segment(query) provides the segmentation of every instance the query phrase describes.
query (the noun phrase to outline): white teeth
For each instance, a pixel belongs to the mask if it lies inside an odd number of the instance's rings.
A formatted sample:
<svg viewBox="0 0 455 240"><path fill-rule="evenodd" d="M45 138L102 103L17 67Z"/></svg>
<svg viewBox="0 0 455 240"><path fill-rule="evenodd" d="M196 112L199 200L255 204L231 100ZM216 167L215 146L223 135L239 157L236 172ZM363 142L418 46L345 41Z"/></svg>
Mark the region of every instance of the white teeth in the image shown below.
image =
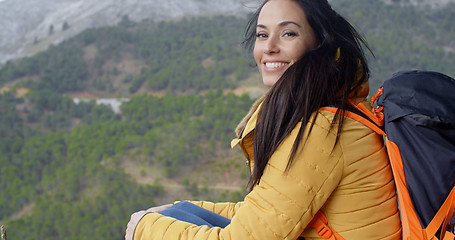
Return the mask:
<svg viewBox="0 0 455 240"><path fill-rule="evenodd" d="M271 68L279 68L283 66L287 65L287 63L273 62L266 62L266 67Z"/></svg>

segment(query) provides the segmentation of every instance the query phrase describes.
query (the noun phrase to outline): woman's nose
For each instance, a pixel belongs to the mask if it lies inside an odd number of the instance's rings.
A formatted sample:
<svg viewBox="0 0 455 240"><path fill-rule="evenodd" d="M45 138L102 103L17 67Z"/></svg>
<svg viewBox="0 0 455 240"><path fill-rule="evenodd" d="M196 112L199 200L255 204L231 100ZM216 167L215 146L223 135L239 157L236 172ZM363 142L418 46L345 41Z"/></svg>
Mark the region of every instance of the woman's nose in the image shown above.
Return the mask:
<svg viewBox="0 0 455 240"><path fill-rule="evenodd" d="M266 45L265 43L264 53L269 54L277 53L281 50L279 50L279 46L277 41L279 41L274 37L269 37L267 40Z"/></svg>

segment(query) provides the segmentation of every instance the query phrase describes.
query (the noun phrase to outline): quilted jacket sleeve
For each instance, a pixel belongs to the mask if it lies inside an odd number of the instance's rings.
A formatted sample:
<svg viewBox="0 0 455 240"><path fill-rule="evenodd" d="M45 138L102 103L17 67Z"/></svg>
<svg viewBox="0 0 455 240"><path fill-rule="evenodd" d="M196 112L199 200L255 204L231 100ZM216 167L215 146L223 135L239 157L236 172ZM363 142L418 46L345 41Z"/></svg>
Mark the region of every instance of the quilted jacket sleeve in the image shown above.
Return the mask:
<svg viewBox="0 0 455 240"><path fill-rule="evenodd" d="M336 129L329 130L330 126L329 121L324 116L319 115L309 138L307 140L305 145L298 150L293 164L289 170L285 171L289 156L300 125L296 126L292 133L285 139L272 156L265 170L260 182L245 198L243 203L239 205L237 210L216 210L220 212L230 212L226 216L235 212L230 225L223 229L217 227L213 228L206 226L198 226L154 213L150 213L144 216L137 226L134 235L134 239L251 239L263 240L268 239L297 239L315 214L329 197L340 181L343 169L343 155L338 145L334 147Z"/></svg>

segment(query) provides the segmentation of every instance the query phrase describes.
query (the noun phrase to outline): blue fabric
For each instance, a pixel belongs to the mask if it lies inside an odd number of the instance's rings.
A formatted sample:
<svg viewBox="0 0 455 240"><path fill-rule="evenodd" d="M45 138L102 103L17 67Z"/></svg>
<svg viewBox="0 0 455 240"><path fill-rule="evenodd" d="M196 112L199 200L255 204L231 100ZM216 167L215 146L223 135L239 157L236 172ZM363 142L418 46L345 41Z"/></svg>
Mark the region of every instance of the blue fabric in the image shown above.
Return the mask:
<svg viewBox="0 0 455 240"><path fill-rule="evenodd" d="M160 214L174 218L183 221L195 224L199 226L206 225L210 227L210 228L215 227L219 227L223 228L230 224L231 220L220 215L200 207L189 202L184 201L173 205L172 207L161 212Z"/></svg>

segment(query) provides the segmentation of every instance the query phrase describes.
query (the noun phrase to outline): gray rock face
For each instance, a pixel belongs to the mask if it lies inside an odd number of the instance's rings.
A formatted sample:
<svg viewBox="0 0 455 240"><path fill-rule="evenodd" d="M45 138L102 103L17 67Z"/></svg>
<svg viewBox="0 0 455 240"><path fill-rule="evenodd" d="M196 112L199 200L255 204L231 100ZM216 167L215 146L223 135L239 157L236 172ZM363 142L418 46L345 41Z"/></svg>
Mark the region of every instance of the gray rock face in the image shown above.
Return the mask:
<svg viewBox="0 0 455 240"><path fill-rule="evenodd" d="M204 13L220 13L238 15L242 15L255 9L259 4L259 0L100 0L0 0L0 64L15 58L31 55L46 48L51 44L57 44L68 38L73 36L88 28L113 25L118 23L125 16L134 21L140 21L148 18L158 21L185 15L192 15ZM63 27L66 22L67 28Z"/></svg>

